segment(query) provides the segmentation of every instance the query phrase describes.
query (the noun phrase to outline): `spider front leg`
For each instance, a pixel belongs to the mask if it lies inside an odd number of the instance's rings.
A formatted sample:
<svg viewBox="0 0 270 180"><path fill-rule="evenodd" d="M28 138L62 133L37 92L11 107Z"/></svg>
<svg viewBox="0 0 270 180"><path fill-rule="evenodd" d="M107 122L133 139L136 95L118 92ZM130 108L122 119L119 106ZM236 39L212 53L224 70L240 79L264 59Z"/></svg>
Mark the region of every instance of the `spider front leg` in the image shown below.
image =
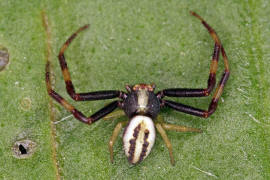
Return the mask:
<svg viewBox="0 0 270 180"><path fill-rule="evenodd" d="M73 40L77 35L80 32L88 28L89 26L90 25L85 25L77 30L75 33L73 33L63 45L60 50L58 57L62 72L65 81L66 87L66 89L68 93L71 97L72 98L77 101L99 100L106 99L110 99L120 97L118 98L123 98L126 96L124 92L115 90L98 91L94 92L84 93L76 93L71 78L68 68L65 58L64 53L67 48Z"/></svg>
<svg viewBox="0 0 270 180"><path fill-rule="evenodd" d="M174 109L178 111L201 117L207 118L214 113L217 107L219 99L223 91L225 85L228 79L230 74L228 60L226 53L216 33L212 27L206 23L204 19L194 12L191 12L192 15L198 18L207 30L215 42L214 51L210 68L210 73L208 81L208 87L205 89L190 89L186 88L182 89L180 88L170 89L166 89L161 91L157 93L157 97L161 99L166 96L177 97L195 97L208 96L210 92L211 92L215 85L216 73L218 65L219 54L221 50L221 52L223 57L225 69L222 77L216 90L214 94L211 102L207 110L203 110L171 101L167 100L161 100L162 104L162 107L166 106Z"/></svg>
<svg viewBox="0 0 270 180"><path fill-rule="evenodd" d="M229 76L229 71L225 70L225 71L214 94L211 102L208 108L208 110L204 110L196 108L179 103L167 100L160 100L162 101L161 105L163 106L161 107L166 107L166 106L174 109L178 111L193 115L206 118L213 114L215 111L217 107L219 99L222 93L227 80L228 80ZM223 58L227 60L227 57L225 51L222 46L221 50L223 57Z"/></svg>
<svg viewBox="0 0 270 180"><path fill-rule="evenodd" d="M93 116L87 117L75 108L68 102L56 92L52 89L50 78L50 62L48 61L46 65L46 82L47 90L48 94L66 109L72 113L74 117L82 122L89 124L91 124L96 121L100 119L113 111L119 106L120 102L118 101L114 101L109 104L92 115Z"/></svg>
<svg viewBox="0 0 270 180"><path fill-rule="evenodd" d="M210 71L209 75L207 88L203 89L180 88L175 88L165 89L157 93L158 97L162 98L166 96L173 97L200 97L207 96L211 93L215 86L216 82L216 74L218 66L219 57L220 51L221 50L224 61L225 68L224 75L224 79L228 79L229 75L229 69L228 60L224 49L220 41L216 32L215 31L204 19L194 12L190 11L191 15L197 17L208 31L215 43L214 48L214 50L210 67Z"/></svg>

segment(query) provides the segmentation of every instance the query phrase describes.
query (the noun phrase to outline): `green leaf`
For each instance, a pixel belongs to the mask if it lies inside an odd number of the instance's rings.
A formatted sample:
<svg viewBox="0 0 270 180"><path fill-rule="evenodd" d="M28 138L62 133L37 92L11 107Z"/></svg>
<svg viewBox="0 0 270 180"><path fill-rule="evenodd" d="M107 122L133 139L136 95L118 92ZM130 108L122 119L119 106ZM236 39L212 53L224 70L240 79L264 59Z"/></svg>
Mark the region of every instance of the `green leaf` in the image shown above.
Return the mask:
<svg viewBox="0 0 270 180"><path fill-rule="evenodd" d="M8 48L10 64L0 74L0 179L56 179L60 177L64 179L224 179L270 179L270 99L269 90L270 64L269 47L270 41L269 0L233 1L178 1L174 0L164 1L74 1L62 0L24 1L0 1L0 46ZM208 33L199 20L189 15L189 10L193 10L203 17L217 32L228 55L231 73L218 107L215 113L207 119L195 117L164 108L161 113L167 122L202 129L203 133L188 133L168 132L173 148L176 165L171 166L168 151L160 135L157 135L155 146L149 156L141 163L135 166L129 164L122 149L121 137L118 138L114 148L114 164L110 164L108 142L114 128L118 122L126 119L125 117L108 121L101 120L89 126L78 121L59 104L53 103L53 112L50 108L50 98L47 93L45 84L46 36L41 17L42 9L47 14L52 36L54 89L86 115L91 114L111 101L75 102L67 95L57 56L61 46L73 32L83 25L90 23L91 27L76 38L65 54L74 84L78 92L86 92L110 89L124 89L125 84L148 83L155 83L158 90L175 87L202 88L206 87L214 44ZM25 139L31 140L36 144L32 156L22 159L14 157L13 149L14 143ZM211 97L174 99L176 101L207 110ZM218 73L218 80L221 76L224 66L221 58ZM53 119L59 123L51 124Z"/></svg>

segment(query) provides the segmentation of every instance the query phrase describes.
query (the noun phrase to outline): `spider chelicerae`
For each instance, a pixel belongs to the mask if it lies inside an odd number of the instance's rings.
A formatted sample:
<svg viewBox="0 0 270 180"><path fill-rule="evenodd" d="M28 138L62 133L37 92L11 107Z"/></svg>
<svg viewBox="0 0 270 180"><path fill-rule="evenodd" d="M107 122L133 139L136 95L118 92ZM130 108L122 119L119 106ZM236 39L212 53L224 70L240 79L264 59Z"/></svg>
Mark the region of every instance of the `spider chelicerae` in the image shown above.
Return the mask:
<svg viewBox="0 0 270 180"><path fill-rule="evenodd" d="M214 29L208 25L204 19L194 12L189 12L201 21L201 22L208 31L214 41L215 42L207 88L202 89L180 88L175 88L165 89L155 93L155 84L146 84L126 85L127 92L116 90L108 90L85 93L76 93L71 78L64 55L66 49L78 33L88 28L90 25L85 25L72 34L69 38L63 45L60 50L58 57L68 93L74 101L86 101L118 98L121 100L116 100L110 103L92 115L87 117L68 102L56 92L52 88L50 80L50 62L48 61L46 65L46 82L48 94L65 108L72 113L75 118L84 123L91 124L102 118L107 119L118 117L124 115L128 116L128 121L119 122L115 128L109 142L109 147L111 162L113 162L113 146L122 128L125 127L123 138L123 142L124 150L129 162L133 164L139 163L148 156L155 141L156 130L160 133L169 151L171 162L174 166L175 162L173 156L171 143L166 134L165 130L173 130L181 132L201 132L201 130L194 128L170 124L164 122L159 114L161 108L168 107L181 112L201 117L206 118L215 112L218 102L230 73L229 70L228 60L224 49ZM164 97L199 97L208 96L214 88L216 83L216 75L220 51L223 57L225 68L223 75L214 94L211 102L207 110L203 110L172 101L164 99ZM118 107L120 110L116 110Z"/></svg>

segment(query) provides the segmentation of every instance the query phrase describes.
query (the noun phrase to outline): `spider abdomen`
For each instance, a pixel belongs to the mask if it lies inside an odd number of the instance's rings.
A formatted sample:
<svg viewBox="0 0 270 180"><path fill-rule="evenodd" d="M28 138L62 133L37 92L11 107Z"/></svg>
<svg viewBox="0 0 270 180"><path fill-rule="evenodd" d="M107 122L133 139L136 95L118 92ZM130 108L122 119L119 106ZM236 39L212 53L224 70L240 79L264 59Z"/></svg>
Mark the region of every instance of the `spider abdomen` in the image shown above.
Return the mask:
<svg viewBox="0 0 270 180"><path fill-rule="evenodd" d="M128 158L128 160L131 164L135 164L139 162L140 162L147 157L150 152L152 147L153 147L155 140L155 136L156 136L154 124L151 118L150 118L146 116L138 115L133 117L130 121L128 125L125 129L123 136L123 144L125 153Z"/></svg>

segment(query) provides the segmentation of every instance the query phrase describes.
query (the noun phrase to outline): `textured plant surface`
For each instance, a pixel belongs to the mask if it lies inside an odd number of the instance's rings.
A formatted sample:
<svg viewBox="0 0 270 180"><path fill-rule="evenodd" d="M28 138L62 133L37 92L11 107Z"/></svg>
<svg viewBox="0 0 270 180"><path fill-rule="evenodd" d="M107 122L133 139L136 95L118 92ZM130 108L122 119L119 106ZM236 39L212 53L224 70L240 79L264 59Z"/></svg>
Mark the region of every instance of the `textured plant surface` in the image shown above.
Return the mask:
<svg viewBox="0 0 270 180"><path fill-rule="evenodd" d="M10 63L0 74L0 179L54 179L58 178L69 179L211 179L270 179L270 97L269 93L270 75L269 67L270 63L269 49L270 40L269 1L205 1L159 1L71 1L67 0L25 1L0 1L0 45L9 49ZM203 129L203 134L189 133L167 132L173 146L176 165L171 167L168 151L159 134L154 147L149 156L140 164L133 166L129 164L122 149L122 142L119 136L114 148L115 164L109 162L108 141L117 122L125 119L125 117L108 121L101 120L90 126L81 123L71 116L64 108L53 102L53 108L50 108L50 99L47 94L45 85L46 41L47 37L42 22L41 13L44 9L47 15L51 32L53 82L55 90L88 116L110 101L75 102L67 95L57 58L58 51L66 39L82 25L90 23L92 27L79 35L67 50L66 57L75 87L78 92L83 92L110 89L124 89L124 84L147 83L155 82L158 90L170 87L186 87L201 88L206 86L214 43L206 30L196 18L190 16L189 9L197 12L216 30L223 44L229 59L231 74L216 112L207 120L166 109L161 112L167 122ZM15 142L28 138L36 143L35 152L30 158L18 159L13 156L12 148ZM207 108L212 97L203 98L175 99L173 100L200 108ZM218 74L219 79L223 69L223 63L221 58ZM52 121L58 122L51 126Z"/></svg>

